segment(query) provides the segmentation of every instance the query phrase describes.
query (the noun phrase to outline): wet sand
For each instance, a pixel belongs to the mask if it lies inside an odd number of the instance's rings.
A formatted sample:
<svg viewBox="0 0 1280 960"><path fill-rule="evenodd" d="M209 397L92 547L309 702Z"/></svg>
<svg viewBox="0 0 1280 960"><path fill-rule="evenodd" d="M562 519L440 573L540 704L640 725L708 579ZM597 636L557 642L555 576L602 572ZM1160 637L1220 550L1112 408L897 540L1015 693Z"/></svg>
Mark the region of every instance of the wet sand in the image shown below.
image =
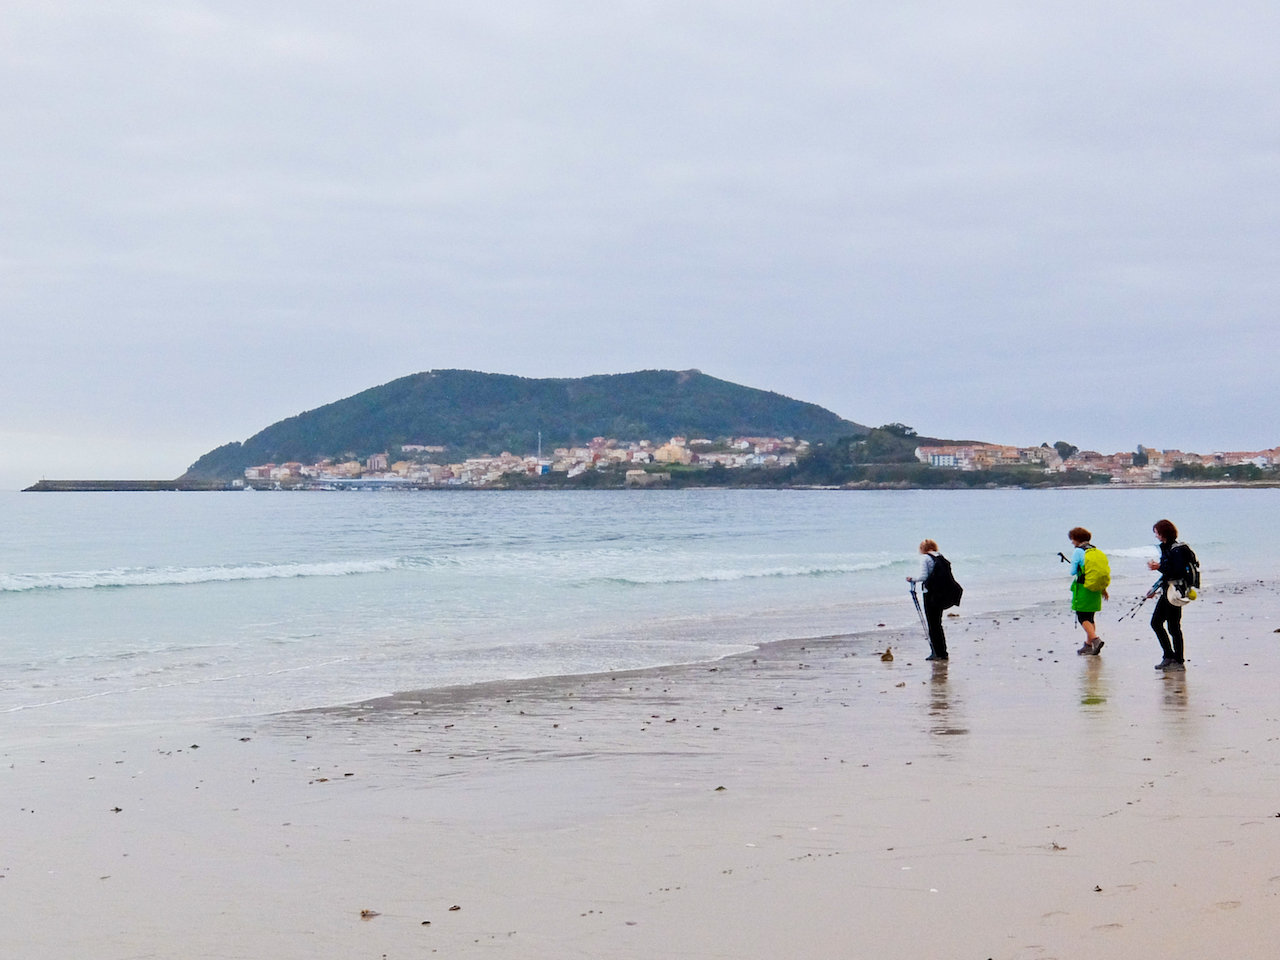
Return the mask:
<svg viewBox="0 0 1280 960"><path fill-rule="evenodd" d="M1209 591L1186 611L1187 674L1156 674L1159 650L1143 618L1116 623L1129 602L1113 602L1100 618L1101 658L1076 657L1081 635L1063 604L998 616L949 618L950 664L929 665L919 625L779 644L712 664L411 693L349 707L159 731L102 734L55 752L28 745L4 751L0 788L7 823L0 861L0 956L30 958L398 958L493 956L520 958L894 958L1270 957L1280 925L1280 698L1276 694L1280 588L1269 581Z"/></svg>

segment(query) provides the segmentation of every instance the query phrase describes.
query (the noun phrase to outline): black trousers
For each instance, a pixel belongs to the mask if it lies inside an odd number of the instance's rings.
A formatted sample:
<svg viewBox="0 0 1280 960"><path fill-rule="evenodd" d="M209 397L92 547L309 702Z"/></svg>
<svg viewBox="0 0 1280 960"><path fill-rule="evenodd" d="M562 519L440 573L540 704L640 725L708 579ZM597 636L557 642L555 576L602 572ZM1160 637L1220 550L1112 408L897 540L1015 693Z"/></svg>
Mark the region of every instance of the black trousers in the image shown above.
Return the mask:
<svg viewBox="0 0 1280 960"><path fill-rule="evenodd" d="M923 595L923 607L928 628L931 653L939 659L946 659L948 655L945 635L942 624L943 614L943 609L927 590Z"/></svg>
<svg viewBox="0 0 1280 960"><path fill-rule="evenodd" d="M1169 603L1162 591L1152 616L1151 625L1161 646L1165 658L1178 662L1184 662L1184 643L1181 625L1182 608Z"/></svg>

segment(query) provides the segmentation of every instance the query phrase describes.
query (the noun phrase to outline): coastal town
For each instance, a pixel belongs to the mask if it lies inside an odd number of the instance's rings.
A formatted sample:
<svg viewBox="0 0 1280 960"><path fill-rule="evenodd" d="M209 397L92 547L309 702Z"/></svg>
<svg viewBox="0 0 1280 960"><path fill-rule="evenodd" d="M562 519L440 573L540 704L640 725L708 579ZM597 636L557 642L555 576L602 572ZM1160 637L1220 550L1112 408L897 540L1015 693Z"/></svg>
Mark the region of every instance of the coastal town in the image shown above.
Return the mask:
<svg viewBox="0 0 1280 960"><path fill-rule="evenodd" d="M720 441L674 437L664 444L597 437L584 446L555 448L550 456L518 456L506 451L496 456L471 457L455 463L446 462L447 448L435 445L404 444L390 452L375 454L364 459L322 460L315 463L270 463L246 468L241 486L317 489L465 486L480 487L495 485L513 476L537 477L558 474L570 480L592 470L625 470L627 485L638 486L664 482L673 468L686 467L707 469L780 468L793 465L809 450L808 442L790 437L738 437Z"/></svg>
<svg viewBox="0 0 1280 960"><path fill-rule="evenodd" d="M517 477L539 478L558 475L568 480L592 471L624 471L626 485L640 486L664 483L674 470L747 469L777 470L794 465L809 452L810 443L793 437L737 437L717 440L674 437L662 444L597 437L583 446L555 448L550 456L502 454L472 457L449 463L446 446L408 443L364 458L322 459L313 463L267 463L249 467L234 485L262 489L367 489L495 486ZM1077 473L1109 478L1112 484L1139 484L1165 481L1193 469L1252 466L1265 471L1280 467L1280 448L1204 454L1139 446L1135 452L1102 454L1061 444L1032 447L971 443L916 446L915 459L921 464L940 469L967 472L1018 468L1051 474Z"/></svg>
<svg viewBox="0 0 1280 960"><path fill-rule="evenodd" d="M1203 454L1172 449L1162 450L1139 445L1135 451L1105 454L1092 451L1075 450L1066 445L1022 447L987 444L919 446L915 452L917 460L930 466L966 471L978 471L1030 465L1041 468L1047 473L1078 472L1109 476L1112 482L1133 484L1159 482L1176 475L1180 468L1190 468L1255 467L1264 470L1280 467L1280 447L1256 451L1219 452Z"/></svg>

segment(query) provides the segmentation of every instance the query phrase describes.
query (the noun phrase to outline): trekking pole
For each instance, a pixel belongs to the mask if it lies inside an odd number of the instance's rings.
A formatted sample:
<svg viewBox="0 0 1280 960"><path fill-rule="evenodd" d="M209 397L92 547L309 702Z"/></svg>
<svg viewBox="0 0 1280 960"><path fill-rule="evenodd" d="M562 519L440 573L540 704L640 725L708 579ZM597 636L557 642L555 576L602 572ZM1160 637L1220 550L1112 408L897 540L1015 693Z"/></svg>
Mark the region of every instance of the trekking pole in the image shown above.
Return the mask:
<svg viewBox="0 0 1280 960"><path fill-rule="evenodd" d="M1061 562L1066 563L1071 563L1071 560L1064 555L1060 550L1057 555ZM1082 626L1077 619L1073 618L1073 623L1077 628Z"/></svg>
<svg viewBox="0 0 1280 960"><path fill-rule="evenodd" d="M915 588L916 586L914 582L909 585L909 590L923 629L928 637L928 627Z"/></svg>
<svg viewBox="0 0 1280 960"><path fill-rule="evenodd" d="M1144 594L1134 606L1125 614L1123 614L1118 618L1118 622L1122 621L1127 618L1133 618L1137 612L1145 603L1149 598L1149 594Z"/></svg>

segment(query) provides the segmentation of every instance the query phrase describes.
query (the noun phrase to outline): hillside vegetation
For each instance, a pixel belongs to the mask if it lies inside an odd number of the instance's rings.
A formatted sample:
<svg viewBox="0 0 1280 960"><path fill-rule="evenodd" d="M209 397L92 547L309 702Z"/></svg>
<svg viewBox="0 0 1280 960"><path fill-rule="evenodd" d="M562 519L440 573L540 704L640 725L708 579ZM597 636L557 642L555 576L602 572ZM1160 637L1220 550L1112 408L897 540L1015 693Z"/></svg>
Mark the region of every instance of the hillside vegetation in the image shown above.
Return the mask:
<svg viewBox="0 0 1280 960"><path fill-rule="evenodd" d="M311 462L328 457L365 457L409 443L447 446L450 459L507 450L521 455L535 451L540 431L544 449L584 443L597 436L660 442L672 437L787 436L819 441L866 434L869 429L813 404L707 376L698 371L651 371L570 379L537 379L460 370L439 370L414 374L272 424L245 441L225 444L204 455L179 479L190 482L234 479L247 467L270 462Z"/></svg>

